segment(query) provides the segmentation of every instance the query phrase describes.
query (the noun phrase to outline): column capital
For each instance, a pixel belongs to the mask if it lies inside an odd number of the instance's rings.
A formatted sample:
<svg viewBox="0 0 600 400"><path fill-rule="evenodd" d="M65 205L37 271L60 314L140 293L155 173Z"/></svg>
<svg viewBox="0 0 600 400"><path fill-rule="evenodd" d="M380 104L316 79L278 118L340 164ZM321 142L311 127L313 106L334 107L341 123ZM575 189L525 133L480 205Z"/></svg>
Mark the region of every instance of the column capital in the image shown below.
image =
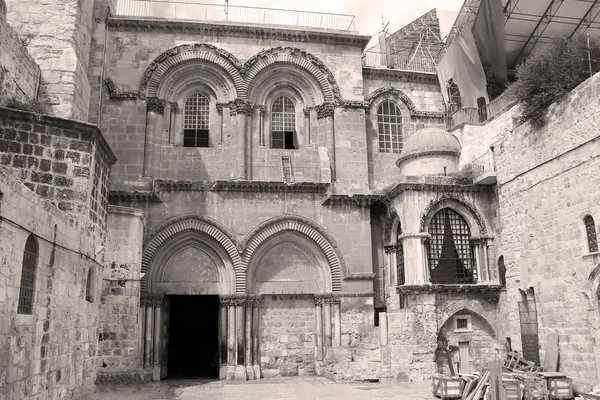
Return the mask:
<svg viewBox="0 0 600 400"><path fill-rule="evenodd" d="M315 297L314 302L316 306L322 306L324 302L324 298L320 297Z"/></svg>
<svg viewBox="0 0 600 400"><path fill-rule="evenodd" d="M164 297L153 296L151 297L146 297L141 299L141 302L143 306L162 306Z"/></svg>
<svg viewBox="0 0 600 400"><path fill-rule="evenodd" d="M165 105L167 104L167 100L158 98L159 97L148 97L146 98L147 110L149 112L153 112L161 115L164 114Z"/></svg>
<svg viewBox="0 0 600 400"><path fill-rule="evenodd" d="M216 108L219 115L222 115L223 111L223 108L228 107L228 103L216 103Z"/></svg>

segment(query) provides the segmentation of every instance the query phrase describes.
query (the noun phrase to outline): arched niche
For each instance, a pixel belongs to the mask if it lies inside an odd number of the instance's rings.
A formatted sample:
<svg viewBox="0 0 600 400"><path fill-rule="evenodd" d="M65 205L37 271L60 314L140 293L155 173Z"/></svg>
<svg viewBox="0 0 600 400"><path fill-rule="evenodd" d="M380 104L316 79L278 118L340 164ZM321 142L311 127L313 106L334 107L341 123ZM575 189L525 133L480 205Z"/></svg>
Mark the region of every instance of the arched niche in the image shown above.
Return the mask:
<svg viewBox="0 0 600 400"><path fill-rule="evenodd" d="M468 225L472 236L477 236L486 235L488 231L485 221L481 215L474 206L461 199L445 196L441 196L443 197L432 200L424 211L421 216L420 231L423 232L427 232L431 221L434 215L441 210L445 208L449 208L457 212L464 218Z"/></svg>
<svg viewBox="0 0 600 400"><path fill-rule="evenodd" d="M266 67L257 74L249 84L248 91L248 100L256 104L266 105L269 99L273 97L273 92L283 89L294 91L301 100L305 107L314 106L323 103L325 99L323 91L317 80L306 71L294 65L280 64L275 63Z"/></svg>
<svg viewBox="0 0 600 400"><path fill-rule="evenodd" d="M322 252L312 241L294 232L281 232L263 242L256 251L248 267L247 280L247 286L249 293L258 294L290 294L305 293L309 294L331 292L331 277L327 261Z"/></svg>
<svg viewBox="0 0 600 400"><path fill-rule="evenodd" d="M148 295L197 294L231 294L235 292L235 273L226 251L214 239L200 232L187 231L173 236L163 243L151 263L146 278L146 291Z"/></svg>

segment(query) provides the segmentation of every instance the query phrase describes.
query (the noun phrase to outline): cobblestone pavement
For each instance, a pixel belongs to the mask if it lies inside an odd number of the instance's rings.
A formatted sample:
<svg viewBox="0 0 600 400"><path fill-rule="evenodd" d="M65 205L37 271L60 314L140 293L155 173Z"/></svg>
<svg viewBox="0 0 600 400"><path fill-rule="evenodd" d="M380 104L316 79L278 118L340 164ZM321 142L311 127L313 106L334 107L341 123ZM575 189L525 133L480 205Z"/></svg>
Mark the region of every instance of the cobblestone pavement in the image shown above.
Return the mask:
<svg viewBox="0 0 600 400"><path fill-rule="evenodd" d="M300 377L296 378L286 378L266 379L241 383L225 383L221 381L186 380L173 380L141 385L128 385L124 386L104 385L98 387L92 399L97 400L193 400L197 399L208 400L214 399L223 400L253 399L268 400L313 400L330 399L359 400L368 399L372 400L413 399L433 399L430 383L403 383L399 384L355 383L335 383L327 378L319 377Z"/></svg>

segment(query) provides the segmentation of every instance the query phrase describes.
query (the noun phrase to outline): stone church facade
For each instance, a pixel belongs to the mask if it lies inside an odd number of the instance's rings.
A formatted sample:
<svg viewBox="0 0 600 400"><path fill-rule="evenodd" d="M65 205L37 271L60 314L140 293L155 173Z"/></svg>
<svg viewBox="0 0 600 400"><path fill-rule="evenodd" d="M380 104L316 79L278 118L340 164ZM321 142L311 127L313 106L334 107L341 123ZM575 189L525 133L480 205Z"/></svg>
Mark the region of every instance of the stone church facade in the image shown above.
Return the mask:
<svg viewBox="0 0 600 400"><path fill-rule="evenodd" d="M181 21L176 18L137 18L116 14L117 5L101 0L71 3L81 21L71 27L74 48L57 43L56 53L45 54L44 33L26 25L24 8L37 18L28 2L11 3L2 29L31 38L21 68L41 75L40 97L49 101L51 116L35 119L30 112L0 108L2 132L2 233L3 264L9 268L3 324L19 334L1 332L2 341L16 344L2 352L6 398L74 398L98 381L147 381L179 376L204 376L232 380L317 374L345 380L428 380L433 372L447 370L447 359L436 350L445 339L455 350L456 369L472 372L501 355L508 337L516 349L526 348L516 303L538 298L540 322L537 335L543 351L544 334L557 330L551 321L561 308L546 309L539 302L540 293L568 293L587 279L587 301L574 294L571 309L587 320L577 332L563 333L581 347L563 346L568 372L596 380L597 301L592 298L598 285L593 270L598 253L582 239L564 252L584 251L585 268L575 271L565 287L557 276L551 287L524 265L519 234L510 229L520 217L510 213L530 200L524 187L502 191L530 170L512 158L534 145L527 142L530 125L512 126L511 110L484 126L447 127L438 80L434 72L364 66L363 52L370 38L349 30ZM583 219L598 213L597 192L583 197L588 205L571 221L560 221L579 235L587 229ZM484 153L498 162L486 179L466 175L460 169ZM594 152L596 130L589 120L583 128L590 138L580 142L575 130L566 149ZM592 107L578 91L571 97L587 111ZM63 273L56 274L56 254L62 254ZM534 226L544 223L541 214L527 221ZM566 105L560 112L572 119L574 111ZM60 63L43 61L61 53ZM596 76L582 85L595 86ZM562 175L554 168L548 176Z"/></svg>

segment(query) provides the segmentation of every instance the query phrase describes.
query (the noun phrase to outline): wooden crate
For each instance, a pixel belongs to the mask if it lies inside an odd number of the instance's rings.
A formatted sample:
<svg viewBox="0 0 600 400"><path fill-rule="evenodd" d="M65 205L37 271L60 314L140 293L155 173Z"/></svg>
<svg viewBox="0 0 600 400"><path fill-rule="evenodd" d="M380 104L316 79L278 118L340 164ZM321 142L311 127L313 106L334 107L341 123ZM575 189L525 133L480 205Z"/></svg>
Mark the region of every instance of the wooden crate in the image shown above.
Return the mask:
<svg viewBox="0 0 600 400"><path fill-rule="evenodd" d="M432 380L433 394L437 397L444 399L461 399L463 390L462 379L459 377L450 377L437 374L432 376Z"/></svg>
<svg viewBox="0 0 600 400"><path fill-rule="evenodd" d="M554 400L573 399L574 395L572 385L572 380L569 378L549 378L548 381L549 399Z"/></svg>
<svg viewBox="0 0 600 400"><path fill-rule="evenodd" d="M600 400L600 394L583 394L580 396L582 396L584 400Z"/></svg>
<svg viewBox="0 0 600 400"><path fill-rule="evenodd" d="M519 381L515 379L504 378L502 381L504 388L506 396L506 400L521 400L521 393L519 385Z"/></svg>
<svg viewBox="0 0 600 400"><path fill-rule="evenodd" d="M529 377L524 379L524 400L531 400L548 399L548 388L546 380L542 379L530 378Z"/></svg>

